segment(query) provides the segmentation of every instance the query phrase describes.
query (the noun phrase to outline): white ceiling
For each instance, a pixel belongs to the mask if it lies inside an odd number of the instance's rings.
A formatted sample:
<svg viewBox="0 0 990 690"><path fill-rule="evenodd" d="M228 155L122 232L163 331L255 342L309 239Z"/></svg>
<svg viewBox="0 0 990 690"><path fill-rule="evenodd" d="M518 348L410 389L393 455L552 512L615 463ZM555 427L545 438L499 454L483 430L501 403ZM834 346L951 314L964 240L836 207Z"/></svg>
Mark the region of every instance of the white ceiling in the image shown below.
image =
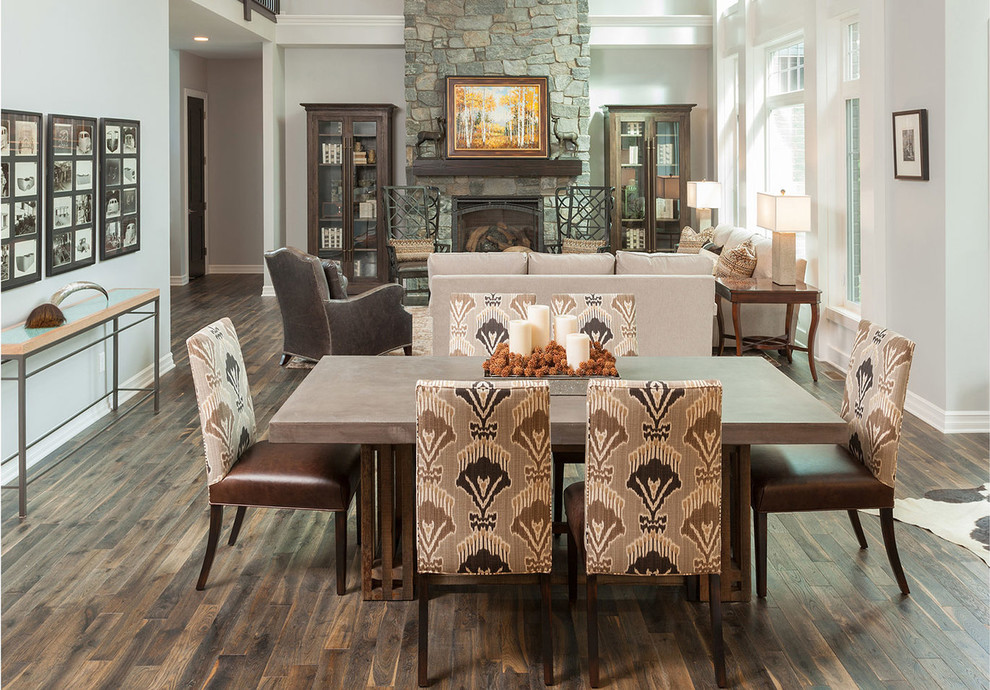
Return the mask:
<svg viewBox="0 0 990 690"><path fill-rule="evenodd" d="M259 36L249 30L229 21L191 0L170 0L169 7L170 48L185 51L206 58L242 58L260 55L262 40ZM194 42L193 37L198 35L209 36L210 42ZM257 15L252 21L269 22L266 18ZM233 3L235 0L217 0Z"/></svg>

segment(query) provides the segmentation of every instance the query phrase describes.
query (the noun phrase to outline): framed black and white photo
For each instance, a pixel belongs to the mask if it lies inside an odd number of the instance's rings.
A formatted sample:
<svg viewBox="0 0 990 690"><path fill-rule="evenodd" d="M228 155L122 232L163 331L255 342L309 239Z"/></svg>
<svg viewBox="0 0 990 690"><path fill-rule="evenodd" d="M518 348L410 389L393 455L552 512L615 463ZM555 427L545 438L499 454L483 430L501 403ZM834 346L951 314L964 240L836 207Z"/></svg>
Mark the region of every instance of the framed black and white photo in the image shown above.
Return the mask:
<svg viewBox="0 0 990 690"><path fill-rule="evenodd" d="M96 263L93 251L81 252L76 251L78 237L89 235L91 245L95 235L96 219L92 209L92 178L96 165L96 150L93 139L97 126L96 118L61 115L48 115L47 187L46 258L46 275L52 276Z"/></svg>
<svg viewBox="0 0 990 690"><path fill-rule="evenodd" d="M4 110L0 114L0 233L0 288L4 290L37 281L42 278L40 260L42 251L41 198L43 167L40 140L43 119L40 113Z"/></svg>
<svg viewBox="0 0 990 690"><path fill-rule="evenodd" d="M912 180L929 180L927 109L893 112L893 125L894 171L895 179Z"/></svg>
<svg viewBox="0 0 990 690"><path fill-rule="evenodd" d="M99 246L101 260L140 250L140 125L139 121L105 118L100 121L100 149L101 153L99 209L101 234Z"/></svg>

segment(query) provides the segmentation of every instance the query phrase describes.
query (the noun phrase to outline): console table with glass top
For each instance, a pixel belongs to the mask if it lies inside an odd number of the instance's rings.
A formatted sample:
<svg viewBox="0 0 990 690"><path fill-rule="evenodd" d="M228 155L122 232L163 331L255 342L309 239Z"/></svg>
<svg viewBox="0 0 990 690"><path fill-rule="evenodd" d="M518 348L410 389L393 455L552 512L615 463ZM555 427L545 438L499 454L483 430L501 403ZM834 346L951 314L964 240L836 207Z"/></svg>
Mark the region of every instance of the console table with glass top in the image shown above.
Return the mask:
<svg viewBox="0 0 990 690"><path fill-rule="evenodd" d="M3 363L17 361L17 377L2 376L2 381L17 381L18 452L2 460L3 465L16 458L18 462L17 483L3 484L0 488L18 491L18 511L21 518L27 516L27 450L104 400L111 399L111 409L117 411L120 392L146 393L128 409L105 425L104 430L121 419L150 397L154 400L154 413L159 412L160 372L159 368L160 302L159 289L110 289L108 298L97 296L61 309L67 320L62 326L47 328L27 328L23 322L0 331L0 355ZM107 340L112 341L112 385L110 390L78 412L29 443L27 439L27 414L26 395L27 379L73 356ZM151 388L121 388L119 384L118 338L120 334L150 319L154 321L154 380ZM112 324L110 331L94 341L85 343L29 372L27 368L29 358L105 324ZM55 466L57 462L48 466L31 480L37 479ZM136 318L122 325L120 319L132 316ZM85 444L81 444L59 460L63 459Z"/></svg>

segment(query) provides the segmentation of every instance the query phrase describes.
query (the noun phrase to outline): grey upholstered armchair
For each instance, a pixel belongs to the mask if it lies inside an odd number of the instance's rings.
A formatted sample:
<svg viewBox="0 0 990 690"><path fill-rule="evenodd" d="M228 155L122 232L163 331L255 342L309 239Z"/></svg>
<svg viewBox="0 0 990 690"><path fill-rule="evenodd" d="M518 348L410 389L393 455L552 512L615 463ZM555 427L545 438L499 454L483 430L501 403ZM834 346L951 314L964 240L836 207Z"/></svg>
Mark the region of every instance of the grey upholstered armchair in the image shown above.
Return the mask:
<svg viewBox="0 0 990 690"><path fill-rule="evenodd" d="M264 253L279 304L283 322L283 353L280 363L283 367L293 355L316 361L324 355L377 355L401 348L410 356L412 347L412 315L402 307L403 288L394 284L383 285L350 299L343 293L337 266L290 246Z"/></svg>

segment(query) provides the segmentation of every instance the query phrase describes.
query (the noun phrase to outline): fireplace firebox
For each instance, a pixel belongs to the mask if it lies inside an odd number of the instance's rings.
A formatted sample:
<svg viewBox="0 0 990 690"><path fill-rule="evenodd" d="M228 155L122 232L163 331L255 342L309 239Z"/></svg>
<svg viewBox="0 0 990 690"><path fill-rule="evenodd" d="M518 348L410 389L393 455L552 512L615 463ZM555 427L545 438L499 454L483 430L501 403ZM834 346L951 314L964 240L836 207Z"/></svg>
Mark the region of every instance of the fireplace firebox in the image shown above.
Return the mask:
<svg viewBox="0 0 990 690"><path fill-rule="evenodd" d="M488 196L453 196L451 202L451 225L452 251L486 252L512 250L515 246L543 252L543 198L538 196L529 197L523 196L500 197Z"/></svg>

